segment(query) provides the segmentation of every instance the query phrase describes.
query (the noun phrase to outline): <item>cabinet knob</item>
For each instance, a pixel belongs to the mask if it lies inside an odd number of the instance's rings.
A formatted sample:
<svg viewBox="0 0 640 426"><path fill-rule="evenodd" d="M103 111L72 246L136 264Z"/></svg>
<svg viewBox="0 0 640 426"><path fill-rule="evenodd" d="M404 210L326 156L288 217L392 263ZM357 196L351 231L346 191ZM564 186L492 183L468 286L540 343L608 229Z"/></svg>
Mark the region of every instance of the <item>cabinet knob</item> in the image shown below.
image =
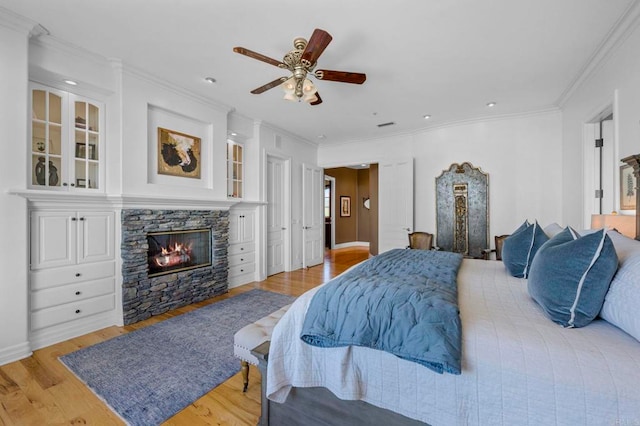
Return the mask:
<svg viewBox="0 0 640 426"><path fill-rule="evenodd" d="M75 184L73 183L70 184L71 187L75 187Z"/></svg>
<svg viewBox="0 0 640 426"><path fill-rule="evenodd" d="M80 221L84 221L86 219L84 217L80 217L79 219Z"/></svg>
<svg viewBox="0 0 640 426"><path fill-rule="evenodd" d="M244 272L243 268L242 270L241 268L240 272Z"/></svg>
<svg viewBox="0 0 640 426"><path fill-rule="evenodd" d="M82 293L80 291L76 291L75 294L75 295L79 295Z"/></svg>
<svg viewBox="0 0 640 426"><path fill-rule="evenodd" d="M75 275L76 277L80 277L82 275L80 273L76 273Z"/></svg>
<svg viewBox="0 0 640 426"><path fill-rule="evenodd" d="M69 185L65 182L64 183L63 181L62 186L66 186L65 187Z"/></svg>
<svg viewBox="0 0 640 426"><path fill-rule="evenodd" d="M78 219L76 217L72 217L71 220L71 221L75 221Z"/></svg>
<svg viewBox="0 0 640 426"><path fill-rule="evenodd" d="M240 261L244 261L243 257L242 259L241 257Z"/></svg>
<svg viewBox="0 0 640 426"><path fill-rule="evenodd" d="M241 251L245 250L243 249L245 248L240 248Z"/></svg>
<svg viewBox="0 0 640 426"><path fill-rule="evenodd" d="M82 311L80 309L76 309L75 312L77 314L78 314Z"/></svg>

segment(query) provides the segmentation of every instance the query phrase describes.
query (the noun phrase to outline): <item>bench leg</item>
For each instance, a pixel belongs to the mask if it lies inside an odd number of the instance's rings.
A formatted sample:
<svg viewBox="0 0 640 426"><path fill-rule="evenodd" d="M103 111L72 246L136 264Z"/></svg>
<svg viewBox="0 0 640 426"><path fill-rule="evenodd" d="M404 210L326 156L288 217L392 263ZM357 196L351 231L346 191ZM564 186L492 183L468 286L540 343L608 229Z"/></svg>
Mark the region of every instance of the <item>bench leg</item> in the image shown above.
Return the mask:
<svg viewBox="0 0 640 426"><path fill-rule="evenodd" d="M241 370L243 382L243 392L246 392L248 388L249 370L249 365L247 361L241 361Z"/></svg>

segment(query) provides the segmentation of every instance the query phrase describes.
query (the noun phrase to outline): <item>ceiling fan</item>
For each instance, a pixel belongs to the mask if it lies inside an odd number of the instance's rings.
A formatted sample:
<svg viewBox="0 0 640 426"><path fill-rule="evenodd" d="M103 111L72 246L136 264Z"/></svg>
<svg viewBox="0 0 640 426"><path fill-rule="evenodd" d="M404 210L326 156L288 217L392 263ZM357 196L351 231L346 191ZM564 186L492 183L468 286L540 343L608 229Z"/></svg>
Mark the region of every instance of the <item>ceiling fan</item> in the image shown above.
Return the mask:
<svg viewBox="0 0 640 426"><path fill-rule="evenodd" d="M293 43L294 49L288 52L281 61L276 60L242 47L234 47L233 51L244 55L290 71L293 75L278 78L251 91L254 94L260 94L281 84L285 92L285 99L295 101L304 101L314 105L321 104L322 100L315 86L307 76L312 75L319 80L324 80L356 84L362 84L366 79L366 75L362 73L347 72L322 69L314 70L318 59L332 39L331 35L322 29L315 29L309 41L303 38L296 38Z"/></svg>

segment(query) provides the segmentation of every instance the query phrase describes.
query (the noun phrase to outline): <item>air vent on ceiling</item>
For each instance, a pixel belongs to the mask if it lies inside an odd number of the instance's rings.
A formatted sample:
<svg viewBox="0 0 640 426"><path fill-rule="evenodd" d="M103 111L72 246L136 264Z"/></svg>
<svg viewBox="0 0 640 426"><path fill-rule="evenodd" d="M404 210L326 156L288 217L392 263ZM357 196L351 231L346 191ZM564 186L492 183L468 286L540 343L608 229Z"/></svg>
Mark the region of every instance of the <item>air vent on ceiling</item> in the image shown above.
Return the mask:
<svg viewBox="0 0 640 426"><path fill-rule="evenodd" d="M382 127L391 126L397 124L394 122L385 122L387 123L382 123L377 125L377 127L382 128Z"/></svg>

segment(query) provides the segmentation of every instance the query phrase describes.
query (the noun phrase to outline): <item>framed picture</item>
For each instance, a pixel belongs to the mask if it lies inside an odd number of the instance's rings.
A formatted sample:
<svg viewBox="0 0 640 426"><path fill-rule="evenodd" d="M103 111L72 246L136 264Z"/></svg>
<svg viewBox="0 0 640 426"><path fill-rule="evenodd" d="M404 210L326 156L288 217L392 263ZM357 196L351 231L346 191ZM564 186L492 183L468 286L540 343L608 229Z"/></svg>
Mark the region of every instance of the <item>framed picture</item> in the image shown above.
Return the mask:
<svg viewBox="0 0 640 426"><path fill-rule="evenodd" d="M87 181L88 180L79 178L77 179L76 180L76 187L81 188L86 188L91 186L87 186Z"/></svg>
<svg viewBox="0 0 640 426"><path fill-rule="evenodd" d="M201 175L201 139L197 137L164 128L158 127L157 157L158 159L158 174L168 175L200 179Z"/></svg>
<svg viewBox="0 0 640 426"><path fill-rule="evenodd" d="M629 165L624 165L620 167L620 210L636 210L636 196L637 186L635 177L633 173L633 168Z"/></svg>
<svg viewBox="0 0 640 426"><path fill-rule="evenodd" d="M75 157L78 158L86 158L86 144L77 142L76 144L76 148Z"/></svg>
<svg viewBox="0 0 640 426"><path fill-rule="evenodd" d="M340 196L340 217L350 217L351 215L351 201L350 196Z"/></svg>

